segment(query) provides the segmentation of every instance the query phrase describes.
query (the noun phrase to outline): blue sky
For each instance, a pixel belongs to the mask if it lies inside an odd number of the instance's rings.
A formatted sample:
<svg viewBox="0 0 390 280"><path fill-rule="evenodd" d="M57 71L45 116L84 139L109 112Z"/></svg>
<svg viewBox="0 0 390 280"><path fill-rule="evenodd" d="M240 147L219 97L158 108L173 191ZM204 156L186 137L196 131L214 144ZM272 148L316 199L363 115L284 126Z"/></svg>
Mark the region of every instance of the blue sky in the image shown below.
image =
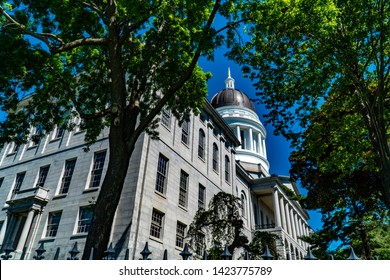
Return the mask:
<svg viewBox="0 0 390 280"><path fill-rule="evenodd" d="M211 72L213 76L208 82L209 94L208 99L210 100L216 93L225 88L224 80L226 79L229 66L231 70L231 75L235 80L235 87L241 90L251 98L256 98L254 85L253 87L251 80L243 77L240 66L224 57L222 49L215 52L215 58L214 62L206 61L205 59L201 59L199 64L203 69L204 71ZM286 141L285 137L273 135L273 127L270 125L266 125L267 137L266 141L267 153L267 157L270 164L270 173L273 174L289 176L290 163L288 159L291 152L290 144ZM309 224L314 230L321 228L322 224L320 214L309 210L310 217ZM257 113L264 125L265 121L263 116L267 111L263 105L255 103ZM299 188L302 194L306 193L305 189Z"/></svg>

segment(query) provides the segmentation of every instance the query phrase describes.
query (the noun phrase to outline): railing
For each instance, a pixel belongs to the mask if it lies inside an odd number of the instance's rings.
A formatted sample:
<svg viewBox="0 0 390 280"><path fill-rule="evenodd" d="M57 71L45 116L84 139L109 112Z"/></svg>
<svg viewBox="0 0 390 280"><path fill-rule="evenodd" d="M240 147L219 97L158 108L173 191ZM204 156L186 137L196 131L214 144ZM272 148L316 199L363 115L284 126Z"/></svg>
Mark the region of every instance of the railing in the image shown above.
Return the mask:
<svg viewBox="0 0 390 280"><path fill-rule="evenodd" d="M261 230L266 229L275 228L275 224L273 223L269 224L261 224L255 225L255 230Z"/></svg>

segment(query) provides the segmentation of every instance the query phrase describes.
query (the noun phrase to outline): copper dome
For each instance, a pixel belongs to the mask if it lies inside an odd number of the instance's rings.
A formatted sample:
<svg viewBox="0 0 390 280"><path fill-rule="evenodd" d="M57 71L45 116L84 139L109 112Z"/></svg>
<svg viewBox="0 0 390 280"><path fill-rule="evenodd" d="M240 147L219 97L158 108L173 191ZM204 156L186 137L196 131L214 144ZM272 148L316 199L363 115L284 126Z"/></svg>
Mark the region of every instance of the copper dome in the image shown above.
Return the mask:
<svg viewBox="0 0 390 280"><path fill-rule="evenodd" d="M241 91L237 89L231 88L226 88L219 92L213 97L211 101L211 105L215 108L226 106L234 106L243 107L251 110L255 112L255 108L253 104L247 95Z"/></svg>

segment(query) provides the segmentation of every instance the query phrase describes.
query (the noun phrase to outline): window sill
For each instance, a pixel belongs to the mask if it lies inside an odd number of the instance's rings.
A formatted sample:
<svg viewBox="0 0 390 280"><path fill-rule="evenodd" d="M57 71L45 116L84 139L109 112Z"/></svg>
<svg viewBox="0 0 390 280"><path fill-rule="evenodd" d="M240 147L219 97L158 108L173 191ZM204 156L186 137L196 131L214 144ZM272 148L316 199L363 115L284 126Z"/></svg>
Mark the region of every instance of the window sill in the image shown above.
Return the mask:
<svg viewBox="0 0 390 280"><path fill-rule="evenodd" d="M94 192L98 191L100 188L98 187L94 187L92 188L88 188L84 190L83 189L83 193L87 193Z"/></svg>
<svg viewBox="0 0 390 280"><path fill-rule="evenodd" d="M157 191L158 190L155 190L155 194L156 194L162 198L164 199L168 199L167 198L165 195L165 194L162 193Z"/></svg>
<svg viewBox="0 0 390 280"><path fill-rule="evenodd" d="M160 239L156 237L150 235L149 238L149 239L161 244L163 244L163 241Z"/></svg>
<svg viewBox="0 0 390 280"><path fill-rule="evenodd" d="M178 205L178 208L182 209L183 211L188 212L188 209L185 207L181 205Z"/></svg>
<svg viewBox="0 0 390 280"><path fill-rule="evenodd" d="M67 196L67 193L63 194L59 194L55 195L52 199L53 200L64 198Z"/></svg>
<svg viewBox="0 0 390 280"><path fill-rule="evenodd" d="M89 233L75 233L70 237L71 241L73 239L79 239L86 238L88 234Z"/></svg>

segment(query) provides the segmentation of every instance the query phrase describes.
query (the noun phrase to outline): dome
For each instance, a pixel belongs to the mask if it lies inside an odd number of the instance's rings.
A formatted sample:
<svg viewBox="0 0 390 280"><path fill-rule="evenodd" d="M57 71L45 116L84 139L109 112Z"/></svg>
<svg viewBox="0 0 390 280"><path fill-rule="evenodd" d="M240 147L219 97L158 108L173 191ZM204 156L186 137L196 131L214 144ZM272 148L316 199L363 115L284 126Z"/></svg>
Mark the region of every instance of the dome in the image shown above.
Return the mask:
<svg viewBox="0 0 390 280"><path fill-rule="evenodd" d="M241 91L237 89L231 88L226 88L221 91L214 96L211 101L211 105L215 108L226 106L236 106L246 108L256 112L255 108L253 104L247 95Z"/></svg>

